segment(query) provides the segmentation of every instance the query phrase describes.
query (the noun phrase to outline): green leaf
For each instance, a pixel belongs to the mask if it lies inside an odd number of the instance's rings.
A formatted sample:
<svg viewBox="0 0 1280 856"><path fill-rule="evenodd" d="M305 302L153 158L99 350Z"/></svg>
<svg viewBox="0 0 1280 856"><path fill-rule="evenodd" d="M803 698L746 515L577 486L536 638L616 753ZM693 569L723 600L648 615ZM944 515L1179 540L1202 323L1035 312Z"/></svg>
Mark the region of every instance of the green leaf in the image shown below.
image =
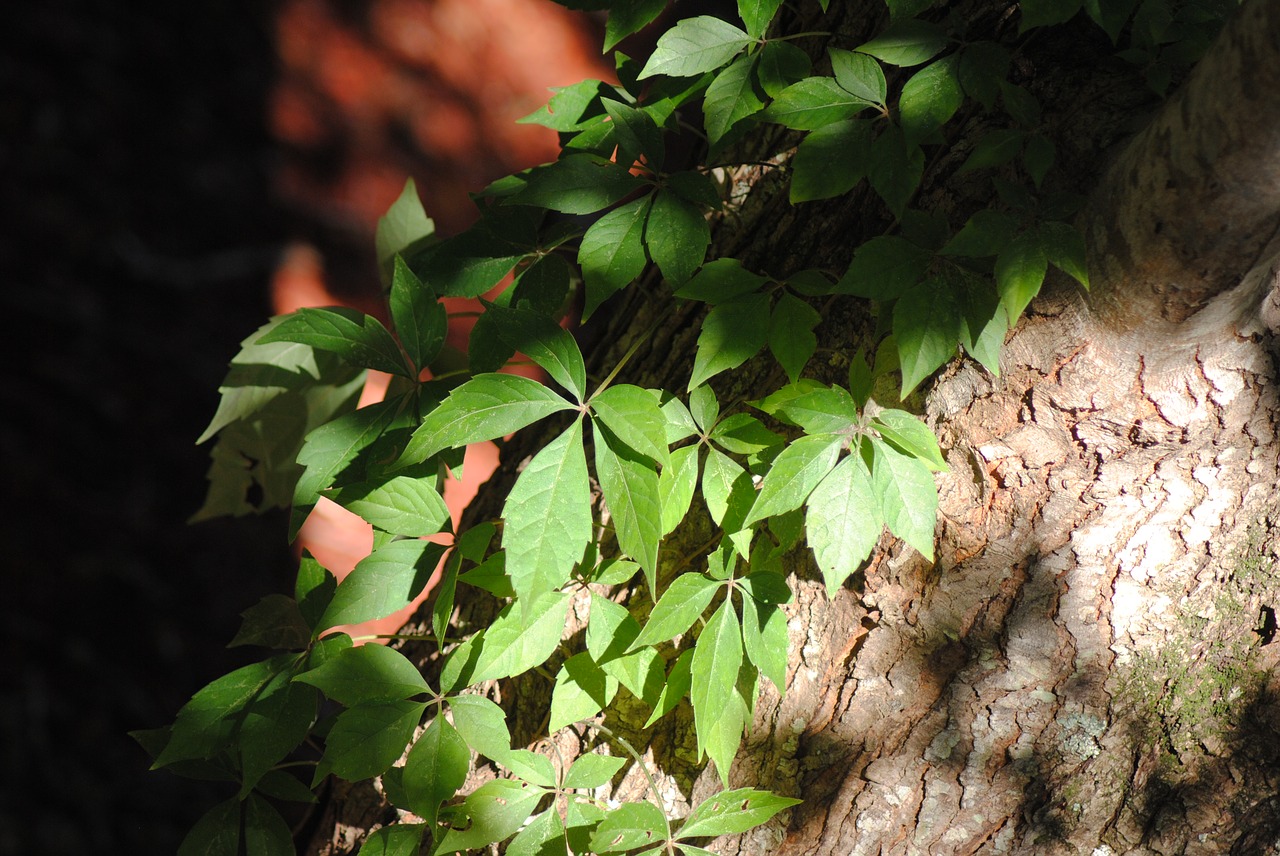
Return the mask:
<svg viewBox="0 0 1280 856"><path fill-rule="evenodd" d="M257 786L262 777L306 739L316 718L319 696L313 688L289 683L285 674L278 677L257 697L250 701L241 715L234 736L235 753L238 757L241 777L240 797L244 797Z"/></svg>
<svg viewBox="0 0 1280 856"><path fill-rule="evenodd" d="M238 856L240 840L240 801L234 798L217 805L202 816L188 833L178 849L178 856Z"/></svg>
<svg viewBox="0 0 1280 856"><path fill-rule="evenodd" d="M517 479L504 504L503 515L506 522L503 534L507 572L527 617L541 595L556 590L566 581L591 537L592 524L590 488L584 451L582 420L576 420L562 434L537 453Z"/></svg>
<svg viewBox="0 0 1280 856"><path fill-rule="evenodd" d="M565 304L571 285L573 273L569 262L559 254L551 253L544 256L524 271L516 280L510 292L512 306L518 306L525 301L535 312L555 317Z"/></svg>
<svg viewBox="0 0 1280 856"><path fill-rule="evenodd" d="M592 852L607 853L624 851L661 842L665 839L666 821L662 810L650 802L643 801L624 804L606 814L591 837L590 848Z"/></svg>
<svg viewBox="0 0 1280 856"><path fill-rule="evenodd" d="M687 696L691 688L692 679L691 675L692 649L686 649L680 653L668 672L665 685L654 705L654 709L644 727L648 728L676 707L681 700Z"/></svg>
<svg viewBox="0 0 1280 856"><path fill-rule="evenodd" d="M894 307L893 324L902 374L902 395L906 395L955 354L960 332L960 316L954 295L944 282L927 280L897 301Z"/></svg>
<svg viewBox="0 0 1280 856"><path fill-rule="evenodd" d="M727 302L758 291L767 280L763 277L745 270L739 260L732 258L720 258L706 264L692 278L675 290L675 296L715 304Z"/></svg>
<svg viewBox="0 0 1280 856"><path fill-rule="evenodd" d="M1045 222L1038 226L1037 233L1047 261L1074 278L1087 289L1089 285L1086 248L1083 234L1070 224L1059 222Z"/></svg>
<svg viewBox="0 0 1280 856"><path fill-rule="evenodd" d="M748 456L753 455L783 443L783 438L768 429L756 418L744 413L735 413L718 422L709 434L709 438L720 448L730 453Z"/></svg>
<svg viewBox="0 0 1280 856"><path fill-rule="evenodd" d="M1005 109L1014 120L1026 128L1033 128L1039 124L1041 115L1040 106L1036 98L1022 87L1011 84L1002 80L999 85Z"/></svg>
<svg viewBox="0 0 1280 856"><path fill-rule="evenodd" d="M755 294L714 306L705 318L697 342L697 350L688 389L693 390L717 374L737 367L758 353L767 341L769 321L769 297L765 294Z"/></svg>
<svg viewBox="0 0 1280 856"><path fill-rule="evenodd" d="M708 621L698 638L691 665L691 677L690 700L693 708L699 755L708 749L707 737L714 722L725 715L733 703L739 668L743 658L742 637L737 617L730 599L726 598ZM722 752L713 758L722 777L726 779L732 757ZM740 726L733 747L742 734Z"/></svg>
<svg viewBox="0 0 1280 856"><path fill-rule="evenodd" d="M640 628L638 623L624 606L592 592L590 618L585 633L587 649L594 661L602 665L623 655L639 634Z"/></svg>
<svg viewBox="0 0 1280 856"><path fill-rule="evenodd" d="M868 180L895 216L902 217L923 176L924 156L918 145L908 144L901 128L891 127L881 133L871 145L867 167Z"/></svg>
<svg viewBox="0 0 1280 856"><path fill-rule="evenodd" d="M839 387L818 387L778 401L770 407L769 413L786 422L799 426L809 435L828 434L852 434L852 428L860 422L857 405L849 393Z"/></svg>
<svg viewBox="0 0 1280 856"><path fill-rule="evenodd" d="M621 200L644 185L643 181L630 173L627 167L591 153L576 152L564 155L560 160L537 168L530 172L525 187L510 198L508 204L538 206L570 214L589 214L607 207Z"/></svg>
<svg viewBox="0 0 1280 856"><path fill-rule="evenodd" d="M722 203L718 188L711 175L690 170L671 173L665 177L665 187L672 192L697 205L707 209L721 209Z"/></svg>
<svg viewBox="0 0 1280 856"><path fill-rule="evenodd" d="M619 146L618 163L635 163L642 155L650 169L656 172L661 171L665 152L665 145L661 131L650 115L645 112L618 101L606 98L602 102L612 123Z"/></svg>
<svg viewBox="0 0 1280 856"><path fill-rule="evenodd" d="M702 496L713 521L731 535L736 535L746 528L744 521L756 498L756 493L750 474L718 450L713 448L708 451L702 478ZM750 539L748 535L743 546L748 548Z"/></svg>
<svg viewBox="0 0 1280 856"><path fill-rule="evenodd" d="M703 736L703 748L709 757L714 761L723 786L727 787L732 762L741 743L745 728L749 724L751 713L745 700L736 688L724 699L721 713L709 722ZM750 669L753 679L756 673L756 669Z"/></svg>
<svg viewBox="0 0 1280 856"><path fill-rule="evenodd" d="M485 783L466 797L460 814L471 822L463 830L464 823L455 820L455 826L446 833L433 853L442 854L478 850L510 837L523 825L545 793L542 789L509 779L496 779Z"/></svg>
<svg viewBox="0 0 1280 856"><path fill-rule="evenodd" d="M887 91L887 85L884 73L879 63L871 55L829 47L828 52L836 82L847 91L867 102L878 105L885 105Z"/></svg>
<svg viewBox="0 0 1280 856"><path fill-rule="evenodd" d="M517 120L521 124L536 124L561 132L570 132L580 129L583 116L590 104L599 96L601 81L593 79L589 79L564 87L549 87L552 95L547 105L532 113Z"/></svg>
<svg viewBox="0 0 1280 856"><path fill-rule="evenodd" d="M348 707L371 702L386 702L408 698L431 691L418 669L400 652L382 645L369 644L346 649L320 666L298 676L294 680L311 685L321 690L326 697Z"/></svg>
<svg viewBox="0 0 1280 856"><path fill-rule="evenodd" d="M378 219L375 241L377 262L384 283L391 281L394 257L399 254L408 255L434 233L434 224L426 214L417 194L414 180L409 178L401 194L384 215Z"/></svg>
<svg viewBox="0 0 1280 856"><path fill-rule="evenodd" d="M1009 325L1007 313L997 294L990 287L989 280L971 285L966 291L965 313L961 331L961 343L967 353L995 375L999 376L999 357Z"/></svg>
<svg viewBox="0 0 1280 856"><path fill-rule="evenodd" d="M789 86L809 76L811 68L811 62L807 54L791 42L772 40L766 43L757 55L759 59L756 68L756 75L764 92L771 98L775 98Z"/></svg>
<svg viewBox="0 0 1280 856"><path fill-rule="evenodd" d="M933 6L935 0L885 0L892 20L896 21L905 18L912 18L927 10Z"/></svg>
<svg viewBox="0 0 1280 856"><path fill-rule="evenodd" d="M615 531L619 548L642 566L652 589L656 580L659 541L661 537L661 519L659 491L659 476L652 462L642 458L614 435L606 425L597 425L595 435L595 454L596 470Z"/></svg>
<svg viewBox="0 0 1280 856"><path fill-rule="evenodd" d="M543 663L555 650L564 631L569 601L568 595L557 592L543 597L522 611L509 606L502 611L497 619L485 630L471 683L477 683L514 676Z"/></svg>
<svg viewBox="0 0 1280 856"><path fill-rule="evenodd" d="M900 122L908 145L923 141L946 123L958 109L965 98L956 73L957 62L953 55L932 63L912 76L905 84L899 97Z"/></svg>
<svg viewBox="0 0 1280 856"><path fill-rule="evenodd" d="M540 382L516 375L494 373L476 376L452 391L447 399L430 412L414 433L397 464L403 466L419 463L448 448L457 448L473 443L505 436L556 412L572 409L572 405Z"/></svg>
<svg viewBox="0 0 1280 856"><path fill-rule="evenodd" d="M653 608L639 635L631 644L629 650L634 651L640 648L664 643L687 631L707 607L719 586L717 582L697 573L684 573L674 579Z"/></svg>
<svg viewBox="0 0 1280 856"><path fill-rule="evenodd" d="M415 743L406 759L403 775L403 784L408 800L408 808L434 828L440 803L451 798L465 782L470 769L471 755L467 743L457 730L441 716L436 716Z"/></svg>
<svg viewBox="0 0 1280 856"><path fill-rule="evenodd" d="M659 38L654 51L638 77L642 79L661 74L673 77L690 77L714 70L726 64L754 40L746 32L720 19L708 15L683 19Z"/></svg>
<svg viewBox="0 0 1280 856"><path fill-rule="evenodd" d="M627 758L601 755L597 753L589 753L580 756L574 761L565 775L563 785L564 789L594 789L608 784L616 774L628 762Z"/></svg>
<svg viewBox="0 0 1280 856"><path fill-rule="evenodd" d="M357 624L386 616L408 605L423 590L445 549L443 545L416 539L391 542L378 548L358 563L351 573L340 582L329 605L318 624L318 629L322 630L341 624Z"/></svg>
<svg viewBox="0 0 1280 856"><path fill-rule="evenodd" d="M928 559L933 560L933 539L937 509L937 496L933 478L928 469L921 461L898 452L879 439L872 438L872 466L871 479L873 492L880 497L883 518L893 534L905 541Z"/></svg>
<svg viewBox="0 0 1280 856"><path fill-rule="evenodd" d="M1019 7L1021 12L1020 35L1031 29L1064 23L1073 17L1083 7L1083 0L1020 0Z"/></svg>
<svg viewBox="0 0 1280 856"><path fill-rule="evenodd" d="M817 339L812 331L821 320L821 315L806 302L788 293L784 293L773 309L768 332L770 349L792 382L796 381L816 349Z"/></svg>
<svg viewBox="0 0 1280 856"><path fill-rule="evenodd" d="M1017 129L998 129L989 132L978 140L969 156L956 173L963 174L975 170L1001 166L1013 160L1021 151L1026 135L1024 131Z"/></svg>
<svg viewBox="0 0 1280 856"><path fill-rule="evenodd" d="M556 807L550 807L528 822L507 844L504 852L509 856L568 856L581 851L568 849L566 842L566 831Z"/></svg>
<svg viewBox="0 0 1280 856"><path fill-rule="evenodd" d="M398 822L391 825L382 827L369 834L362 844L357 856L418 856L423 836L426 828L425 824L414 824Z"/></svg>
<svg viewBox="0 0 1280 856"><path fill-rule="evenodd" d="M415 367L424 368L435 359L444 343L447 327L447 311L431 290L420 281L400 256L395 256L389 303L392 319L401 343Z"/></svg>
<svg viewBox="0 0 1280 856"><path fill-rule="evenodd" d="M464 232L433 247L414 260L414 270L440 296L477 297L487 292L501 281L520 260L538 252L537 228L540 213L531 208L490 205L477 223Z"/></svg>
<svg viewBox="0 0 1280 856"><path fill-rule="evenodd" d="M574 395L581 402L586 394L586 371L582 355L572 335L549 317L527 309L514 309L486 303L486 315L490 316L497 335L509 346L526 355L549 374L554 380Z"/></svg>
<svg viewBox="0 0 1280 856"><path fill-rule="evenodd" d="M342 506L384 532L413 537L429 536L441 531L450 523L449 511L440 494L429 479L400 476L389 479L341 488L332 497Z"/></svg>
<svg viewBox="0 0 1280 856"><path fill-rule="evenodd" d="M1033 134L1028 139L1024 157L1024 164L1028 173L1031 177L1036 188L1040 189L1044 179L1054 163L1056 156L1056 151L1053 142L1045 136L1040 134Z"/></svg>
<svg viewBox="0 0 1280 856"><path fill-rule="evenodd" d="M658 404L657 396L652 392L630 384L616 384L592 396L591 404L595 417L628 446L659 464L665 464L669 458L666 434L666 419Z"/></svg>
<svg viewBox="0 0 1280 856"><path fill-rule="evenodd" d="M404 753L426 708L426 702L400 701L364 704L349 709L339 714L326 738L325 754L317 771L317 781L329 772L353 782L382 774Z"/></svg>
<svg viewBox="0 0 1280 856"><path fill-rule="evenodd" d="M737 5L739 14L745 25L749 36L753 39L758 39L762 37L782 4L782 0L738 0Z"/></svg>
<svg viewBox="0 0 1280 856"><path fill-rule="evenodd" d="M673 531L684 519L691 505L699 474L698 446L687 446L671 451L669 463L661 470L658 486L659 501L661 510L661 535L665 536Z"/></svg>
<svg viewBox="0 0 1280 856"><path fill-rule="evenodd" d="M797 799L784 797L765 791L748 788L723 791L710 797L698 805L688 816L676 835L676 839L729 835L744 832L767 821L779 812L802 802Z"/></svg>
<svg viewBox="0 0 1280 856"><path fill-rule="evenodd" d="M1048 263L1042 242L1037 232L1029 231L1016 236L1002 251L996 261L995 272L998 291L1011 323L1020 317L1026 307L1039 290L1045 278Z"/></svg>
<svg viewBox="0 0 1280 856"><path fill-rule="evenodd" d="M595 716L612 701L618 690L618 681L605 673L592 659L589 653L583 652L569 658L563 663L554 683L548 726L549 733L554 733L566 725Z"/></svg>
<svg viewBox="0 0 1280 856"><path fill-rule="evenodd" d="M836 122L849 119L871 105L865 100L848 92L830 77L809 77L789 86L779 94L765 112L766 119L796 130L811 130Z"/></svg>
<svg viewBox="0 0 1280 856"><path fill-rule="evenodd" d="M960 82L965 92L976 100L988 111L993 110L1000 95L1000 84L1007 75L1011 59L1008 49L998 43L989 41L978 41L965 46L961 52L957 71Z"/></svg>
<svg viewBox="0 0 1280 856"><path fill-rule="evenodd" d="M1125 25L1137 4L1137 0L1085 0L1084 7L1091 19L1106 31L1113 44L1117 42Z"/></svg>
<svg viewBox="0 0 1280 856"><path fill-rule="evenodd" d="M498 705L486 697L475 695L459 695L448 699L454 727L470 747L480 754L492 759L501 759L510 752L511 737L506 722L506 715Z"/></svg>
<svg viewBox="0 0 1280 856"><path fill-rule="evenodd" d="M610 8L605 32L603 51L607 53L611 50L623 39L653 22L666 6L666 0L630 0L630 2L613 3Z"/></svg>
<svg viewBox="0 0 1280 856"><path fill-rule="evenodd" d="M692 417L704 433L713 429L719 418L720 408L714 390L709 387L700 387L689 392L689 407Z"/></svg>
<svg viewBox="0 0 1280 856"><path fill-rule="evenodd" d="M766 677L774 684L780 694L785 692L789 641L787 629L787 616L778 606L749 600L743 607L742 625L744 649L748 660Z"/></svg>
<svg viewBox="0 0 1280 856"><path fill-rule="evenodd" d="M343 307L321 308L302 308L284 318L268 332L257 340L259 344L291 342L334 353L353 365L405 376L411 376L394 338L377 319L356 310Z"/></svg>
<svg viewBox="0 0 1280 856"><path fill-rule="evenodd" d="M250 795L245 803L244 822L244 839L246 856L292 856L296 853L290 828L278 811L264 799L256 795Z"/></svg>
<svg viewBox="0 0 1280 856"><path fill-rule="evenodd" d="M902 410L885 409L878 412L872 420L871 424L888 443L900 451L922 461L932 470L939 472L947 472L948 468L941 454L937 440L931 430L915 416Z"/></svg>
<svg viewBox="0 0 1280 856"><path fill-rule="evenodd" d="M791 163L792 175L790 190L790 202L796 203L840 196L852 189L865 175L871 148L871 127L868 122L855 118L827 125L810 132L798 147Z"/></svg>
<svg viewBox="0 0 1280 856"><path fill-rule="evenodd" d="M713 150L735 125L744 119L761 111L764 107L764 96L756 75L758 54L747 54L736 59L715 77L708 87L703 101L704 123L709 143Z"/></svg>
<svg viewBox="0 0 1280 856"><path fill-rule="evenodd" d="M606 214L589 227L579 246L578 262L581 267L587 293L584 317L589 317L605 300L640 276L647 263L642 239L653 196L648 195L626 204Z"/></svg>
<svg viewBox="0 0 1280 856"><path fill-rule="evenodd" d="M855 48L859 52L869 54L889 64L904 67L918 65L931 59L945 48L948 41L945 31L936 24L913 19L895 21L878 37Z"/></svg>
<svg viewBox="0 0 1280 856"><path fill-rule="evenodd" d="M241 613L242 625L227 647L234 647L246 645L257 645L285 650L297 650L307 647L311 638L310 627L294 599L280 594L271 594L264 597L260 602Z"/></svg>
<svg viewBox="0 0 1280 856"><path fill-rule="evenodd" d="M1018 220L1008 213L984 209L975 213L957 233L939 250L939 254L980 258L997 256L1008 243L1017 230Z"/></svg>
<svg viewBox="0 0 1280 856"><path fill-rule="evenodd" d="M317 797L308 787L297 778L284 770L272 770L265 774L255 787L255 791L271 798L284 801L304 803L317 803Z"/></svg>
<svg viewBox="0 0 1280 856"><path fill-rule="evenodd" d="M833 597L847 578L867 559L878 540L884 524L879 500L873 491L870 475L858 455L847 456L815 489L807 502L806 527L807 539L826 584L828 597Z"/></svg>
<svg viewBox="0 0 1280 856"><path fill-rule="evenodd" d="M294 489L290 536L294 538L310 510L317 502L322 491L332 485L334 479L354 461L361 451L373 444L389 426L396 415L394 402L381 402L349 413L320 426L308 434L297 457L298 464L305 468Z"/></svg>
<svg viewBox="0 0 1280 856"><path fill-rule="evenodd" d="M821 480L835 465L844 440L840 435L821 434L801 437L789 444L774 461L760 487L759 496L743 524L747 526L771 516L785 513L801 506Z"/></svg>
<svg viewBox="0 0 1280 856"><path fill-rule="evenodd" d="M645 230L644 240L650 255L668 282L678 285L688 280L703 262L710 242L710 229L702 209L678 195L661 189L654 195L652 207Z"/></svg>

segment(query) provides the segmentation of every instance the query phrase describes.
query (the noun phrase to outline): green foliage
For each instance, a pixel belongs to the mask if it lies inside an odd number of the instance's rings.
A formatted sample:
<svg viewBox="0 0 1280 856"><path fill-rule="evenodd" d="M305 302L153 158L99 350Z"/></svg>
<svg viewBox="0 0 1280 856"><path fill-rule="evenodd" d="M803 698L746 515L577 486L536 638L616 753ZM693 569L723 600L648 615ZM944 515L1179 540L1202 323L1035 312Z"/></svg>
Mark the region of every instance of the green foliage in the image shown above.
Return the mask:
<svg viewBox="0 0 1280 856"><path fill-rule="evenodd" d="M706 16L676 21L644 64L617 56L619 86L592 79L554 90L547 106L523 120L559 131L564 147L558 160L497 182L477 196L477 225L440 241L410 184L378 226L377 249L391 325L350 309L307 309L267 323L233 357L216 414L199 442L215 438L208 499L196 518L291 506L293 533L323 496L372 524L377 548L342 581L304 555L292 597L273 595L247 611L233 644L265 646L276 653L210 683L183 707L170 728L138 734L161 768L226 782L235 793L196 824L180 853L290 853L288 831L269 799L309 799L327 778L381 778L386 797L418 820L386 826L366 838L361 854L471 852L505 840L508 853L708 853L692 840L744 832L797 802L748 787L720 792L675 823L652 801L607 808L596 797L638 756L606 728L622 695L650 710L646 727L682 709L726 788L763 677L786 690L791 589L781 558L803 541L829 597L837 598L888 533L932 561L937 500L933 474L948 467L934 435L915 414L894 407L890 376L905 398L961 351L997 373L1004 336L1035 298L1051 265L1088 287L1084 239L1070 224L1071 198L1053 191L1055 151L1033 94L1008 79L1014 45L973 39L933 13L931 0L888 0L889 25L865 43L833 42L814 57L775 31L779 0L738 0L739 23ZM768 167L780 170L792 205L848 196L887 226L880 234L856 236L844 270L756 270L711 240L725 206L714 164L731 163L740 142L773 125ZM620 292L639 289L649 298L692 306L699 329L687 388L661 391L613 381L637 348L597 378L562 320L575 296L590 316ZM1162 0L1022 2L1021 32L1087 13L1157 84L1180 48L1189 58L1208 24ZM467 445L533 430L550 439L521 464L500 516L454 534L439 489ZM486 684L535 672L552 685L546 729L588 726L602 735L600 748L569 761L512 747L504 710L486 696ZM400 649L362 644L333 629L388 615L412 601L442 568L421 650L443 663L434 685ZM956 220L918 208L927 165L942 162L990 186L996 203ZM608 9L605 50L655 20L666 4L649 0L562 0L574 8ZM514 272L515 280L484 306L466 356L443 347L449 318L441 297L484 295ZM833 302L875 318L876 339L858 354L831 355L823 323ZM700 552L672 562L662 550L688 518L716 535ZM474 595L499 599L497 617L482 627L451 625L456 602ZM752 403L719 398L721 381L743 368L769 387ZM356 410L356 398L369 368L397 375L386 401ZM706 143L695 163L671 167L673 137L698 122ZM989 130L959 159L938 157L976 115ZM497 372L514 353L525 354L547 381ZM304 741L320 749L309 782L291 776ZM477 764L495 764L505 775L465 792ZM848 386L830 382L829 368L848 356ZM567 627L590 609L584 633L567 635Z"/></svg>

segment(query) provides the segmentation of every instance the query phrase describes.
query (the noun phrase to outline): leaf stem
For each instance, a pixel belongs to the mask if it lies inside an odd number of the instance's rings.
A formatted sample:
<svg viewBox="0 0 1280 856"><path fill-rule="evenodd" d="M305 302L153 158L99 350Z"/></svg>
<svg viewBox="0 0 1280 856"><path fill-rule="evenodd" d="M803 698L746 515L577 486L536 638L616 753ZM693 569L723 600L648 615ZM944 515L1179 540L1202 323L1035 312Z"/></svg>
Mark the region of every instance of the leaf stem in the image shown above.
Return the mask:
<svg viewBox="0 0 1280 856"><path fill-rule="evenodd" d="M643 759L629 741L619 735L598 721L592 721L590 725L621 746L632 756L647 781L654 798L655 803L661 812L666 830L666 845L669 853L674 853L673 833L667 813L664 808L662 798L656 782L647 768Z"/></svg>
<svg viewBox="0 0 1280 856"><path fill-rule="evenodd" d="M645 331L638 336L631 346L601 383L597 387L585 403L589 405L593 399L607 388L629 361L665 319L659 316Z"/></svg>

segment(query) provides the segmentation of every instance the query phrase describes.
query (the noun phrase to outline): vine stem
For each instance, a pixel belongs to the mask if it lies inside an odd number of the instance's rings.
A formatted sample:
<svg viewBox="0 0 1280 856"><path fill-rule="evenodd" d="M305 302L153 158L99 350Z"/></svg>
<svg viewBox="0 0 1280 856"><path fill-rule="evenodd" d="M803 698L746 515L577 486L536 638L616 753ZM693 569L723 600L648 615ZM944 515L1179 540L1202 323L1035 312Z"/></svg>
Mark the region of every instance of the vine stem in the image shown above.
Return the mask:
<svg viewBox="0 0 1280 856"><path fill-rule="evenodd" d="M662 815L666 833L666 846L668 853L674 854L674 844L673 833L667 813L663 806L663 801L656 782L647 768L643 759L629 741L599 722L592 722L591 726L602 733L608 738L622 746L634 759L646 780L653 795L655 803Z"/></svg>
<svg viewBox="0 0 1280 856"><path fill-rule="evenodd" d="M584 404L589 404L597 396L607 388L638 350L657 329L665 319L659 316L644 332L637 337L635 341L610 372L598 386Z"/></svg>

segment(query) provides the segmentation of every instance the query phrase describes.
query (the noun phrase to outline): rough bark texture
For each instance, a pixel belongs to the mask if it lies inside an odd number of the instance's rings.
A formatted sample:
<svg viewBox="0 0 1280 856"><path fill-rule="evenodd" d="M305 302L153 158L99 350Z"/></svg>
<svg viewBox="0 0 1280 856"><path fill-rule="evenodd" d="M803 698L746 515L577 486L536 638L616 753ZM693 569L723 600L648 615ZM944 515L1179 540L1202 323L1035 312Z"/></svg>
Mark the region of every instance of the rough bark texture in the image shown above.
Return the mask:
<svg viewBox="0 0 1280 856"><path fill-rule="evenodd" d="M1070 285L1053 283L1008 340L999 379L968 362L955 362L935 381L922 408L941 439L951 470L939 478L941 505L936 563L886 537L863 574L829 600L806 552L792 556L791 660L784 697L765 682L752 730L731 772L732 784L763 786L806 801L768 826L716 845L722 853L833 854L1068 853L1115 854L1274 853L1280 848L1280 643L1273 641L1280 590L1274 570L1280 524L1275 362L1280 245L1267 246L1274 228L1274 186L1253 196L1249 235L1234 233L1235 220L1188 255L1160 246L1149 235L1202 235L1186 197L1153 198L1171 167L1221 212L1235 212L1248 158L1269 156L1257 171L1275 176L1276 87L1255 90L1246 82L1243 96L1252 106L1221 107L1238 158L1167 167L1197 122L1163 119L1114 163L1092 207L1093 267L1108 296L1101 314ZM879 215L864 195L796 209L782 204L783 184L771 169L757 168L730 176L745 194L718 233L719 250L782 275L801 266L839 266ZM1045 103L1075 190L1095 182L1102 148L1118 137L1144 99L1117 67L1080 53L1097 48L1083 30L1037 46L1025 72ZM669 320L635 358L636 382L679 386L696 336L693 313L634 299L600 336L603 366L659 313ZM715 773L692 765L692 723L675 715L649 735L646 752L669 808L676 812L720 788ZM836 349L811 372L837 380L872 329L864 307L851 301L831 305L819 334ZM1261 65L1275 70L1275 4L1254 2L1243 13L1268 18L1269 61L1253 40L1262 24L1245 16L1217 61L1243 82ZM516 739L537 739L549 683L525 677L511 693ZM929 177L916 204L959 213L982 202L972 180L947 184ZM716 388L725 404L757 395L779 380L765 359ZM976 117L933 165L942 174L982 130ZM682 529L668 556L692 552L712 531L696 519ZM484 623L490 603L461 603L462 626ZM530 447L516 445L496 480L509 482ZM1142 249L1142 269L1131 292L1122 277ZM633 769L618 791L640 793L644 784ZM1195 283L1158 278L1176 269L1201 275ZM980 4L995 27L1010 26L991 4ZM341 822L366 828L374 816L354 813ZM1185 120L1200 81L1175 112ZM1160 208L1163 227L1140 222Z"/></svg>

